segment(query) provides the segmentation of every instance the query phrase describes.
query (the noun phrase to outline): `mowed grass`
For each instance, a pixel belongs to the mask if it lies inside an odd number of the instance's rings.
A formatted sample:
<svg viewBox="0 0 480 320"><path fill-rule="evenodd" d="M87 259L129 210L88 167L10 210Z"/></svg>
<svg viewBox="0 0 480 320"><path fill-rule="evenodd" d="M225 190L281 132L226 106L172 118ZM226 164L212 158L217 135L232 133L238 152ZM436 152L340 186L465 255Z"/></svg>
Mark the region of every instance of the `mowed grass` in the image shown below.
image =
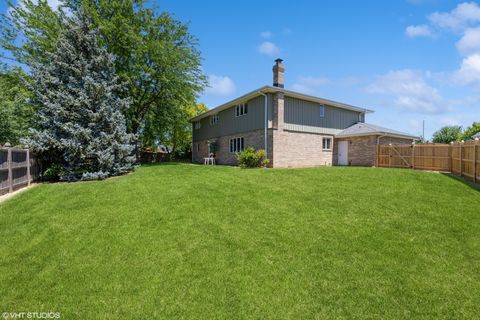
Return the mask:
<svg viewBox="0 0 480 320"><path fill-rule="evenodd" d="M212 167L183 164L167 164L141 167L135 173L99 182L44 184L22 193L0 205L0 311L60 311L62 319L381 319L472 319L480 316L480 192L457 180L441 174L406 170L369 168L331 167L305 169L243 170L231 167Z"/></svg>

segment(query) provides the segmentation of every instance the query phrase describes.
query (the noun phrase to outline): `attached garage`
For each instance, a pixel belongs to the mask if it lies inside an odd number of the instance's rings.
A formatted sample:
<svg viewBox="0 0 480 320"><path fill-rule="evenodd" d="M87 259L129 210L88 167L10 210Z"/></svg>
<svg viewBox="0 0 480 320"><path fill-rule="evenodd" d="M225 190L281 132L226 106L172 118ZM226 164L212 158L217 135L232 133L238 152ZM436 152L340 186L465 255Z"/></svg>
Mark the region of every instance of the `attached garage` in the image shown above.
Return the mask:
<svg viewBox="0 0 480 320"><path fill-rule="evenodd" d="M405 133L382 127L365 123L358 123L335 135L335 140L333 154L333 158L334 164L339 165L364 166L375 166L376 158L376 150L378 144L409 144L420 138Z"/></svg>

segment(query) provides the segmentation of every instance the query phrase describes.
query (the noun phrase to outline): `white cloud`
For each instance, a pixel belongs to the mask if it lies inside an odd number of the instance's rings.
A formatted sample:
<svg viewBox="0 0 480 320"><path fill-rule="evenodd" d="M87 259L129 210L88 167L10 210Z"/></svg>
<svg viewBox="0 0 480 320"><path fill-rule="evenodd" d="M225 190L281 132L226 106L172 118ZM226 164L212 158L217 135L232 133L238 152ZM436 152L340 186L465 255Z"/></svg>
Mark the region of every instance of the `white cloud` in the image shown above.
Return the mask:
<svg viewBox="0 0 480 320"><path fill-rule="evenodd" d="M463 59L462 64L460 68L454 75L454 79L461 84L469 84L474 83L480 81L480 54L473 54Z"/></svg>
<svg viewBox="0 0 480 320"><path fill-rule="evenodd" d="M310 76L304 77L305 76L300 76L299 78L299 82L306 85L311 86L319 86L327 84L330 82L329 79L328 79L324 77L314 77Z"/></svg>
<svg viewBox="0 0 480 320"><path fill-rule="evenodd" d="M367 92L387 95L393 97L393 104L400 109L425 113L436 113L444 110L445 106L445 102L439 93L437 89L429 85L426 81L423 73L407 69L405 70L392 71L384 75L378 76L375 82L367 87Z"/></svg>
<svg viewBox="0 0 480 320"><path fill-rule="evenodd" d="M258 51L263 54L269 55L270 56L274 56L280 53L280 49L273 43L268 41L264 41L258 48Z"/></svg>
<svg viewBox="0 0 480 320"><path fill-rule="evenodd" d="M474 2L463 2L465 3L458 4L456 8L449 12L445 12L441 13L437 12L431 14L428 18L431 23L436 27L448 29L454 31L460 31L465 28L473 24L480 22L480 8L478 4Z"/></svg>
<svg viewBox="0 0 480 320"><path fill-rule="evenodd" d="M227 76L223 76L213 75L214 74L208 76L209 87L206 88L205 92L208 94L214 95L225 96L233 94L236 90L236 88L234 82Z"/></svg>
<svg viewBox="0 0 480 320"><path fill-rule="evenodd" d="M468 55L476 52L480 52L480 27L476 27L478 28L470 28L465 30L464 34L460 40L458 41L456 45L459 52L463 55Z"/></svg>
<svg viewBox="0 0 480 320"><path fill-rule="evenodd" d="M455 71L446 73L448 82L460 85L467 85L469 84L480 85L480 6L474 2L465 2L459 4L452 10L448 12L436 12L429 15L430 26L421 25L429 29L423 30L410 28L414 26L409 26L405 32L414 34L425 33L435 27L437 31L444 30L454 31L462 36L456 44L456 47L460 55L464 57L461 66Z"/></svg>
<svg viewBox="0 0 480 320"><path fill-rule="evenodd" d="M302 84L296 83L292 85L292 90L295 91L303 93L309 94L313 93L313 89L312 88Z"/></svg>
<svg viewBox="0 0 480 320"><path fill-rule="evenodd" d="M301 76L300 76L297 82L293 84L292 89L299 92L308 93L313 93L314 91L314 87L317 87L325 85L330 83L330 80L324 77Z"/></svg>
<svg viewBox="0 0 480 320"><path fill-rule="evenodd" d="M426 25L412 25L407 27L405 31L406 35L412 38L417 37L432 37L434 36L430 28Z"/></svg>
<svg viewBox="0 0 480 320"><path fill-rule="evenodd" d="M440 122L442 126L457 126L462 124L460 117L456 116L450 116L448 117L442 117L439 122Z"/></svg>
<svg viewBox="0 0 480 320"><path fill-rule="evenodd" d="M272 33L269 31L264 31L260 33L260 37L264 38L268 38L272 37Z"/></svg>

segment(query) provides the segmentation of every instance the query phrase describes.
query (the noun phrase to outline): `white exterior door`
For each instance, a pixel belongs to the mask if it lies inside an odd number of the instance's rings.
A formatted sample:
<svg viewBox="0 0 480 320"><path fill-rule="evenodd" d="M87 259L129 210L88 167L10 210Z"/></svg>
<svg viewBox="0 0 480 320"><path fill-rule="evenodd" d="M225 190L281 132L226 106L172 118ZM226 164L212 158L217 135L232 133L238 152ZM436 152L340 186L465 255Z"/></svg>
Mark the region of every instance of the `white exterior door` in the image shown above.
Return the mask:
<svg viewBox="0 0 480 320"><path fill-rule="evenodd" d="M338 165L348 165L348 141L339 141L338 144Z"/></svg>

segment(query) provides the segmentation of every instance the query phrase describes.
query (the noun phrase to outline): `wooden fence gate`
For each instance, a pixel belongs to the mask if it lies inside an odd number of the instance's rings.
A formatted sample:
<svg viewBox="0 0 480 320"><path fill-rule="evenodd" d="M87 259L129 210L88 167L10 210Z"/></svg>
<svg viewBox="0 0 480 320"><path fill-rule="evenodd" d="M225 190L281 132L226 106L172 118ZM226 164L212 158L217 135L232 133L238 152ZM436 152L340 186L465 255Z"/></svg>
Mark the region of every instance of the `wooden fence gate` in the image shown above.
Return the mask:
<svg viewBox="0 0 480 320"><path fill-rule="evenodd" d="M415 169L451 172L463 176L476 182L480 180L480 144L478 140L447 144L401 144L377 145L377 167L384 167L409 168Z"/></svg>
<svg viewBox="0 0 480 320"><path fill-rule="evenodd" d="M36 160L31 154L28 148L25 149L13 147L5 146L0 148L0 195L6 194L30 185L32 181L36 180L39 176L40 170Z"/></svg>

